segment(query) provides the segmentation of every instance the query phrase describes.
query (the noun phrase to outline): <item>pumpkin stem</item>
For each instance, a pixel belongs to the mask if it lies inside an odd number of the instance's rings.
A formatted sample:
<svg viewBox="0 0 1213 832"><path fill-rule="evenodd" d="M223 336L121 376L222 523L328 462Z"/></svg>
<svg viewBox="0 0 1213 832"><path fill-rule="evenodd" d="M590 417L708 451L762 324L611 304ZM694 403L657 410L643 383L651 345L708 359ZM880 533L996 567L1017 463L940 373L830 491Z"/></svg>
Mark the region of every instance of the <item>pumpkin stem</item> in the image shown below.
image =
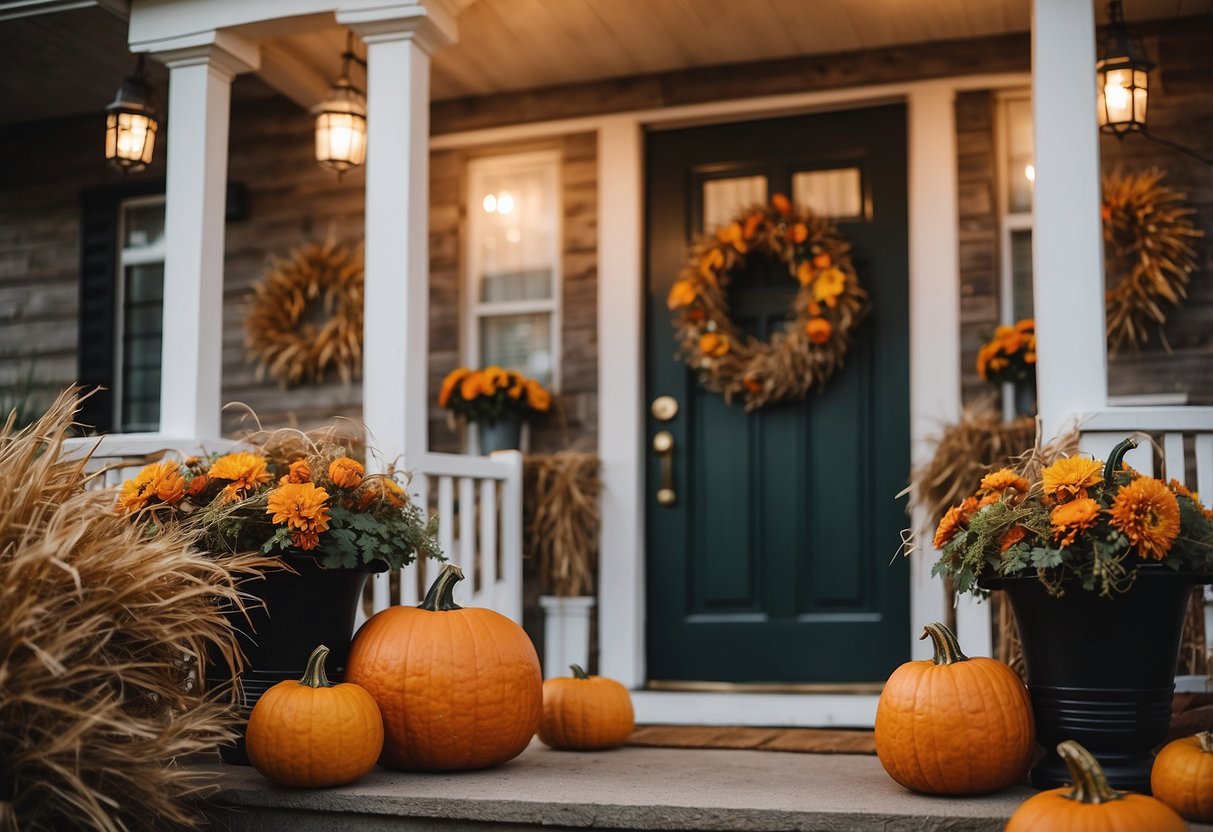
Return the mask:
<svg viewBox="0 0 1213 832"><path fill-rule="evenodd" d="M571 663L570 668L573 674L574 678L581 680L587 680L589 677L580 665Z"/></svg>
<svg viewBox="0 0 1213 832"><path fill-rule="evenodd" d="M929 637L933 640L934 654L933 661L935 665L949 665L968 660L967 656L962 652L956 636L944 623L934 622L925 626L923 634L919 637L920 641Z"/></svg>
<svg viewBox="0 0 1213 832"><path fill-rule="evenodd" d="M1103 475L1105 483L1112 483L1113 477L1120 469L1122 465L1123 458L1128 451L1137 447L1139 443L1136 438L1130 436L1123 440L1115 446L1106 463Z"/></svg>
<svg viewBox="0 0 1213 832"><path fill-rule="evenodd" d="M326 645L319 645L310 655L300 684L315 688L326 688L332 686L325 673L325 663L330 651Z"/></svg>
<svg viewBox="0 0 1213 832"><path fill-rule="evenodd" d="M1074 783L1072 791L1063 797L1085 804L1099 804L1121 799L1123 794L1111 788L1103 771L1095 757L1086 749L1074 740L1067 740L1058 745L1057 752L1066 764Z"/></svg>
<svg viewBox="0 0 1213 832"><path fill-rule="evenodd" d="M446 611L463 609L453 601L453 592L455 584L464 579L464 574L459 566L447 563L443 565L437 577L429 589L425 598L418 608L430 611Z"/></svg>
<svg viewBox="0 0 1213 832"><path fill-rule="evenodd" d="M1213 753L1213 732L1209 731L1205 731L1197 734L1201 749L1207 753Z"/></svg>

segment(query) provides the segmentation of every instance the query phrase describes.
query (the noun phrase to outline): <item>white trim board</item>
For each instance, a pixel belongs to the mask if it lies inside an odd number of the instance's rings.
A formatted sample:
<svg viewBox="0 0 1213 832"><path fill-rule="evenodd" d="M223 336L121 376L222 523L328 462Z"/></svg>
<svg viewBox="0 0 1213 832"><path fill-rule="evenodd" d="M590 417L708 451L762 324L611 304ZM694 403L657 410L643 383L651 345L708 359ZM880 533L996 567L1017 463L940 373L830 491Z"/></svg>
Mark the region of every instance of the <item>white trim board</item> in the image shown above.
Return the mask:
<svg viewBox="0 0 1213 832"><path fill-rule="evenodd" d="M431 150L461 148L594 131L598 133L599 233L599 402L609 402L620 418L600 419L599 447L604 485L599 590L599 619L601 672L632 688L638 719L649 722L734 724L871 725L877 697L870 695L828 695L675 693L645 691L644 513L645 508L643 400L644 332L644 169L643 140L644 130L903 102L907 105L910 242L911 458L918 462L930 449L929 438L960 414L959 357L959 242L954 114L954 97L958 91L1023 87L1031 81L1026 73L969 76L718 102L501 127L431 137ZM916 640L922 625L946 616L942 584L929 575L935 554L929 549L917 553L911 567L911 625L907 634L914 658L930 657L930 645ZM989 650L988 606L965 603L958 612L961 634L972 656Z"/></svg>

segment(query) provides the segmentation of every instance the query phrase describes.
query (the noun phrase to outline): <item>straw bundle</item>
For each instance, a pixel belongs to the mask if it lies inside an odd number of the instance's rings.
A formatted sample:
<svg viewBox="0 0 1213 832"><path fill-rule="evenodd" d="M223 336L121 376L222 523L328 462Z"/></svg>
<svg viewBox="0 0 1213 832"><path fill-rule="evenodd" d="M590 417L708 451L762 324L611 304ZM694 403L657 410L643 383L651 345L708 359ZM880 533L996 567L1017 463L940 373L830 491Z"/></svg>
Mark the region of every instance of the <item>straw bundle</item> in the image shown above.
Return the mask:
<svg viewBox="0 0 1213 832"><path fill-rule="evenodd" d="M527 457L528 496L532 501L530 531L531 543L530 550L538 556L542 591L546 594L569 597L592 594L600 526L598 499L602 486L598 476L599 460L594 454L567 451L549 455Z"/></svg>
<svg viewBox="0 0 1213 832"><path fill-rule="evenodd" d="M25 430L15 430L12 419L0 429L0 687L0 831L78 829L117 830L158 829L195 825L200 818L182 799L207 789L203 776L174 765L176 760L232 737L230 708L201 694L198 680L209 649L233 668L241 662L234 637L216 608L217 601L241 602L234 580L259 565L260 557L214 559L193 550L188 535L167 528L153 535L115 513L113 492L84 490L84 462L61 461L61 450L79 403L72 394L61 395L44 417Z"/></svg>

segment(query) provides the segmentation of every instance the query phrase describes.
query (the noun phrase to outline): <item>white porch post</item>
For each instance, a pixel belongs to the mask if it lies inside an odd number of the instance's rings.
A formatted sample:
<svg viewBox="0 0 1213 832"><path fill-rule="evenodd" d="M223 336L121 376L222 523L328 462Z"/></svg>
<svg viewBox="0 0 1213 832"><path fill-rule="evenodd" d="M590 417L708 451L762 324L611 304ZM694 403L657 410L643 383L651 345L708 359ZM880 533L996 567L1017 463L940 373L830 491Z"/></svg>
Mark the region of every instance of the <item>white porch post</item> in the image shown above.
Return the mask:
<svg viewBox="0 0 1213 832"><path fill-rule="evenodd" d="M363 364L363 419L383 463L406 467L427 450L429 264L428 259L428 220L430 53L456 39L455 17L440 3L419 1L394 5L338 10L337 22L351 26L367 45L368 135L365 210L365 306Z"/></svg>
<svg viewBox="0 0 1213 832"><path fill-rule="evenodd" d="M224 260L225 209L231 81L237 73L257 68L258 48L238 38L212 36L208 44L156 54L169 67L164 282L160 434L187 439L211 439L220 436L222 344L222 303Z"/></svg>
<svg viewBox="0 0 1213 832"><path fill-rule="evenodd" d="M1104 407L1107 401L1103 245L1100 215L1100 173L1095 91L1095 23L1092 3L1072 0L1033 0L1032 65L1036 171L1033 220L1033 290L1037 341L1037 373L1038 405L1044 442L1067 430L1078 412Z"/></svg>

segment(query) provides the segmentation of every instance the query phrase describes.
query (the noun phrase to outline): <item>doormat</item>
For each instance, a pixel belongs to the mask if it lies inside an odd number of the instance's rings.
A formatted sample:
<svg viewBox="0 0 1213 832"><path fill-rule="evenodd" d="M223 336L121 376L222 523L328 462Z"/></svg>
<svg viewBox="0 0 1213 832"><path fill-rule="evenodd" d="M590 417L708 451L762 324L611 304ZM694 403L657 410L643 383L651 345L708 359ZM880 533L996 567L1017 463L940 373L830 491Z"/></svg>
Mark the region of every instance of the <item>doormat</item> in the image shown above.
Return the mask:
<svg viewBox="0 0 1213 832"><path fill-rule="evenodd" d="M655 747L752 750L832 754L875 754L874 733L868 730L699 726L657 725L642 725L637 727L627 743L632 746Z"/></svg>

